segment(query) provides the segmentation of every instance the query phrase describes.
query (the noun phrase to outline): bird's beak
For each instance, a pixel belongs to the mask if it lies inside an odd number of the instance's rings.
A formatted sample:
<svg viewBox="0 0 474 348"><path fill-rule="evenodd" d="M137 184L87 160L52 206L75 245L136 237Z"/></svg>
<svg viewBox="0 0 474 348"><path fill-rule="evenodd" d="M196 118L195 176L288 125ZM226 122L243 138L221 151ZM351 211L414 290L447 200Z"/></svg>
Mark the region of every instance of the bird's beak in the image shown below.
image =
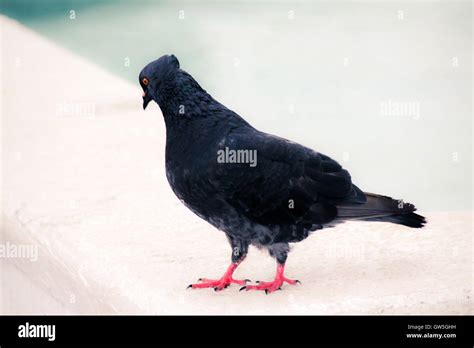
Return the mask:
<svg viewBox="0 0 474 348"><path fill-rule="evenodd" d="M152 99L146 92L143 92L143 109L145 110L148 104Z"/></svg>

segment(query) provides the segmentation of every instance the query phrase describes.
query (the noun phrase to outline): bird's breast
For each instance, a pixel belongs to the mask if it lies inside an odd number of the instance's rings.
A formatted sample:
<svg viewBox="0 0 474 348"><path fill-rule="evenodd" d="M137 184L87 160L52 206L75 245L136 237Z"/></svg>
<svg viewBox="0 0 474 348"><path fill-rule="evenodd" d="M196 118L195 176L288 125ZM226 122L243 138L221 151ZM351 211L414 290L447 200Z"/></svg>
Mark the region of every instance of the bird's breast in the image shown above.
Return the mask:
<svg viewBox="0 0 474 348"><path fill-rule="evenodd" d="M183 163L178 164L172 161L168 161L166 164L166 173L167 179L175 195L189 208L200 215L207 215L210 206L216 205L217 198L214 189L207 178L207 174L204 168L192 167L189 164Z"/></svg>

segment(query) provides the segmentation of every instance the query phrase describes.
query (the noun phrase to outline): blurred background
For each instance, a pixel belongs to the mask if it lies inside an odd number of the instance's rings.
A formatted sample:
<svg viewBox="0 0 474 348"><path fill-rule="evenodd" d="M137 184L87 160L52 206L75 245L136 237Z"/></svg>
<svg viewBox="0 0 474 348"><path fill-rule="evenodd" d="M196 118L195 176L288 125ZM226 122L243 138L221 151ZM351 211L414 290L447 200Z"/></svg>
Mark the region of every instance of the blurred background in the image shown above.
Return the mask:
<svg viewBox="0 0 474 348"><path fill-rule="evenodd" d="M185 1L61 1L1 0L0 12L19 21L42 35L120 77L137 85L137 75L144 65L162 55L173 53L179 58L182 68L192 74L201 85L218 100L244 117L258 129L294 140L337 159L352 173L354 182L366 191L382 193L416 203L420 210L467 210L472 208L472 7L471 1L447 2L309 2L261 1L257 2Z"/></svg>

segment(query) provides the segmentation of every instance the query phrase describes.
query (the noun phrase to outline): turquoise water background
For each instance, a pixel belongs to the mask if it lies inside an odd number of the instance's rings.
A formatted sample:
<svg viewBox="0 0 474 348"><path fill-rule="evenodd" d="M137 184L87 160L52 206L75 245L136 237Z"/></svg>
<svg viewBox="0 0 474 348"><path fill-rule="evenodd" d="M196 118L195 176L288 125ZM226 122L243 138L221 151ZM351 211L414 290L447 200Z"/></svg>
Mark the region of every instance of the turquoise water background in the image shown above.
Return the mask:
<svg viewBox="0 0 474 348"><path fill-rule="evenodd" d="M93 1L89 0L43 1L23 1L1 1L1 12L16 19L65 47L88 58L106 69L136 83L137 72L148 62L163 54L174 53L179 56L205 55L205 50L199 48L193 27L197 22L185 12L184 20L179 18L180 7L173 2L133 1ZM205 69L205 59L191 61L191 66L200 71ZM200 6L189 3L185 6L190 12Z"/></svg>
<svg viewBox="0 0 474 348"><path fill-rule="evenodd" d="M378 2L200 1L9 1L1 0L0 12L17 20L28 27L113 73L136 84L138 73L145 64L164 54L175 53L184 69L191 73L214 97L242 115L258 128L302 143L339 160L352 174L354 181L365 190L383 193L415 202L421 209L436 210L471 209L472 200L472 2ZM384 111L389 103L417 105L418 115L390 113Z"/></svg>

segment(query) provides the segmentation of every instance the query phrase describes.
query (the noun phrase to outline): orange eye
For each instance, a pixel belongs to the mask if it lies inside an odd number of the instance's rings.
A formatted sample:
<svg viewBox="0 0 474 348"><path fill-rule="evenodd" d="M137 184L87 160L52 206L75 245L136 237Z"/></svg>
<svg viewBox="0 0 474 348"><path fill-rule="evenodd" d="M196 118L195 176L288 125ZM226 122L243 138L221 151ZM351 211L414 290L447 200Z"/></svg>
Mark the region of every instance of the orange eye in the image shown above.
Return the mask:
<svg viewBox="0 0 474 348"><path fill-rule="evenodd" d="M147 78L143 78L142 81L142 83L146 86L147 86L149 82Z"/></svg>

